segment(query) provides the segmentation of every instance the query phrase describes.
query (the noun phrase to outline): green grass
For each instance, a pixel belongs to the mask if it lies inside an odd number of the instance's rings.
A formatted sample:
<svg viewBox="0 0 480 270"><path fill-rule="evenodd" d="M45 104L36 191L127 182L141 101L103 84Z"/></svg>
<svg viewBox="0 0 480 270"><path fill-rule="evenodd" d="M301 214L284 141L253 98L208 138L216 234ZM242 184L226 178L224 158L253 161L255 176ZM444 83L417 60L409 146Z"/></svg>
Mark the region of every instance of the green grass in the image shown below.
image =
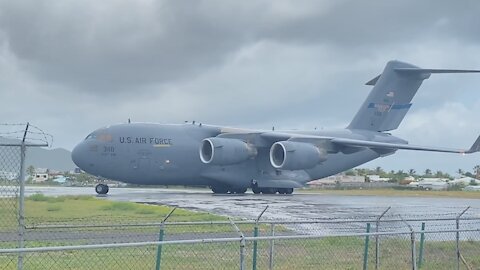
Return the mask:
<svg viewBox="0 0 480 270"><path fill-rule="evenodd" d="M159 222L171 211L171 207L159 205L150 205L127 202L120 202L98 199L92 196L70 196L48 197L38 193L27 198L25 204L26 225L51 224L97 224L136 223ZM168 221L199 221L226 220L224 217L202 212L189 211L182 209L177 209Z"/></svg>
<svg viewBox="0 0 480 270"><path fill-rule="evenodd" d="M101 224L159 222L171 211L171 207L123 202L117 202L100 199L90 196L72 196L50 197L35 194L26 200L26 218L27 226L46 224ZM362 269L365 237L326 237L317 239L285 240L275 240L275 269ZM25 258L25 269L104 269L153 269L155 265L157 246L144 247L65 251L27 254ZM167 245L162 248L162 269L238 269L239 261L240 241L225 243L207 243L188 245ZM410 240L405 236L401 238L381 238L381 269L410 269ZM453 269L455 260L455 241L430 241L425 242L424 260L422 269ZM191 234L232 232L232 226L224 225L166 226L166 236L186 233ZM168 221L205 221L226 220L226 218L206 213L177 209ZM480 269L480 241L461 241L462 254L472 269ZM150 232L158 233L158 226L146 227L110 228L105 229L69 229L74 233L90 232L111 234L120 233L132 234ZM71 240L48 238L49 240L27 241L27 247L84 244L89 240L83 239ZM258 241L258 269L268 269L268 252L271 241ZM16 269L16 255L0 255L0 269ZM368 255L369 269L374 269L375 253L375 241L371 236ZM252 269L253 242L247 242L246 251L246 269ZM240 229L247 235L252 235L253 225L239 225ZM261 226L260 236L268 235L269 226ZM0 247L14 247L16 243L0 242ZM11 218L11 231L15 234L16 220ZM277 232L287 230L277 226ZM419 244L417 241L417 257ZM0 213L6 209L0 208ZM9 203L8 199L2 199Z"/></svg>
<svg viewBox="0 0 480 270"><path fill-rule="evenodd" d="M365 237L327 237L317 239L275 240L274 257L274 269L362 269ZM105 269L154 269L157 251L157 246L143 246L145 247L65 251L27 254L25 258L25 269ZM211 243L166 245L162 247L162 269L239 269L239 241L224 243ZM383 238L380 247L380 269L411 269L410 240L406 238ZM421 269L455 269L455 241L427 242L425 244L424 260ZM471 269L480 269L480 259L478 255L480 248L479 243L473 242L461 241L462 253ZM258 241L257 269L268 269L270 241ZM368 269L374 269L375 255L375 240L371 237L368 252ZM252 269L253 247L253 241L246 244L245 255L246 269ZM0 265L6 265L10 261L16 260L16 256L0 256ZM16 269L15 264L1 269ZM417 257L419 251L417 241Z"/></svg>
<svg viewBox="0 0 480 270"><path fill-rule="evenodd" d="M58 224L79 225L136 224L143 223L160 223L164 218L173 208L161 205L153 205L141 204L130 202L118 202L101 199L98 199L92 196L67 196L51 197L40 194L35 194L26 198L25 203L25 223L27 228L30 228L43 225L54 225ZM0 231L8 232L9 231L15 232L18 224L16 213L18 206L14 198L0 198ZM203 212L199 212L182 209L177 209L169 219L170 222L179 221L227 221L225 217ZM211 231L211 226L206 225L195 228L201 231ZM158 226L145 227L140 229L158 231ZM192 229L188 227L180 227L177 233ZM218 229L221 231L231 230L231 227Z"/></svg>
<svg viewBox="0 0 480 270"><path fill-rule="evenodd" d="M58 205L51 205L53 206L49 206L45 209L49 212L60 211L61 209L62 208Z"/></svg>

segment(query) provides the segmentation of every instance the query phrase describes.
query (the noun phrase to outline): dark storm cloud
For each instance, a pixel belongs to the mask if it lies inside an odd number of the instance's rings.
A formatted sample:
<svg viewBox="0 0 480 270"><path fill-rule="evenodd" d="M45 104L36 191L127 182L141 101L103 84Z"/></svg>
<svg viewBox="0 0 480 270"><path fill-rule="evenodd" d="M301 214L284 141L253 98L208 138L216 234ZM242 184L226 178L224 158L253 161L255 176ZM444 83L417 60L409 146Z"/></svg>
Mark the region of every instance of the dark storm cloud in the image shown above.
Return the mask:
<svg viewBox="0 0 480 270"><path fill-rule="evenodd" d="M361 105L371 87L361 85L380 73L388 60L399 59L427 68L479 68L480 2L472 0L459 2L445 1L383 1L323 0L300 1L288 0L224 1L78 0L0 0L0 100L7 100L2 107L2 118L9 122L31 122L55 135L55 145L70 149L90 132L99 127L127 120L174 123L195 119L204 123L253 128L308 129L346 126ZM395 133L416 144L458 147L467 146L480 128L480 123L476 119L480 99L475 91L478 81L476 75L435 75L423 84L405 121ZM389 167L400 168L412 160L393 157ZM459 161L436 155L431 160L442 160L466 169Z"/></svg>
<svg viewBox="0 0 480 270"><path fill-rule="evenodd" d="M0 26L10 49L21 62L24 68L42 80L71 85L75 90L109 92L131 91L137 85L164 83L187 80L209 69L219 67L233 54L243 47L265 39L281 42L312 43L330 43L353 50L359 46L379 46L383 43L408 42L418 39L447 36L458 39L471 38L480 27L477 17L478 1L468 1L458 6L446 1L404 1L400 2L382 1L336 1L332 3L320 1L301 2L279 1L255 1L243 3L220 1L32 1L1 1L0 6Z"/></svg>
<svg viewBox="0 0 480 270"><path fill-rule="evenodd" d="M480 7L480 2L471 0L456 4L449 1L410 1L338 1L324 14L314 14L275 28L270 29L265 34L287 42L292 40L331 43L338 46L354 48L361 45L380 46L386 43L405 43L428 39L478 39L480 32L480 20L478 20L478 11Z"/></svg>
<svg viewBox="0 0 480 270"><path fill-rule="evenodd" d="M89 88L117 91L119 86L128 86L158 82L163 82L188 77L195 73L218 63L231 51L242 44L243 34L231 29L213 16L205 16L213 11L201 6L201 2L189 2L173 1L164 3L156 2L150 3L133 1L129 2L112 2L110 6L105 3L83 1L8 1L1 4L1 27L6 34L10 48L19 59L24 61L26 67L43 79L57 81L68 84L85 86L85 91Z"/></svg>

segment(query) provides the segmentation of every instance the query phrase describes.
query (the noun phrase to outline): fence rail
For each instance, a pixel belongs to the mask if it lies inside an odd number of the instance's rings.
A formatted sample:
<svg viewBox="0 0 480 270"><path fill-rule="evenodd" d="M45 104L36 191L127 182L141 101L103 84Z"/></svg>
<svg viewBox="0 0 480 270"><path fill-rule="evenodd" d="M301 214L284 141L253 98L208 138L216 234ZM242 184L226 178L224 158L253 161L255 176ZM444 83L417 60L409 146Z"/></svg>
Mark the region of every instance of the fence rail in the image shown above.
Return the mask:
<svg viewBox="0 0 480 270"><path fill-rule="evenodd" d="M417 239L428 239L429 235L443 236L451 234L476 233L480 235L480 228L476 229L428 230L408 230L393 232L372 232L341 234L332 234L327 236L311 235L292 235L246 236L242 233L236 237L156 241L102 244L17 248L0 249L0 259L15 255L22 254L25 260L25 266L36 265L49 265L50 269L62 269L70 265L71 259L61 259L72 254L86 258L84 253L93 250L109 251L110 257L104 260L106 264L121 261L124 255L130 256L133 251L143 250L142 264L122 264L122 269L147 269L152 265L160 266L164 264L168 265L168 269L183 269L187 266L192 269L208 269L217 268L236 269L256 269L259 265L263 268L288 269L295 267L302 269L333 269L346 267L353 269L380 267L377 261L373 260L373 264L369 266L369 260L376 255L370 251L376 246L369 244L369 237L378 237L383 239L386 251L391 253L387 256L383 255L381 268L389 269L394 268L409 268L416 269L420 266L424 269L453 269L457 265L471 269L480 267L480 261L476 258L479 250L471 250L472 245L467 240L445 241L434 241L425 245L425 240L417 241ZM189 254L195 254L197 258L189 256L188 260L208 259L208 264L189 265L187 261L181 261L185 252ZM462 244L468 245L468 249L455 260L455 245L462 246ZM227 263L215 253L223 249L223 255L228 255ZM164 252L157 253L152 250L161 246L165 247ZM87 264L80 269L98 269L96 264L93 268ZM89 252L89 256L95 257L95 253ZM198 245L204 248L203 252L198 249ZM473 246L480 247L477 241ZM275 246L275 252L269 252ZM311 258L311 254L316 254L315 258ZM252 248L256 244L258 248Z"/></svg>

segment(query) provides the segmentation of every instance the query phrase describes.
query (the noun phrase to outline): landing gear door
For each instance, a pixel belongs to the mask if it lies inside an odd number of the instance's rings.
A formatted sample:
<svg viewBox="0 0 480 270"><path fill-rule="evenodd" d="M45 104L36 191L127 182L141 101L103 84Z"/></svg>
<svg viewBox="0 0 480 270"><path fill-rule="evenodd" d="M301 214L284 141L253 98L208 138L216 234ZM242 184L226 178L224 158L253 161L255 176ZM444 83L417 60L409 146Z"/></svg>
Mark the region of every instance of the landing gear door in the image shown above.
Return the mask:
<svg viewBox="0 0 480 270"><path fill-rule="evenodd" d="M151 160L150 158L151 152L146 150L140 150L138 153L138 158L131 161L131 165L132 167L136 172L136 174L142 177L149 175L149 171L151 166Z"/></svg>

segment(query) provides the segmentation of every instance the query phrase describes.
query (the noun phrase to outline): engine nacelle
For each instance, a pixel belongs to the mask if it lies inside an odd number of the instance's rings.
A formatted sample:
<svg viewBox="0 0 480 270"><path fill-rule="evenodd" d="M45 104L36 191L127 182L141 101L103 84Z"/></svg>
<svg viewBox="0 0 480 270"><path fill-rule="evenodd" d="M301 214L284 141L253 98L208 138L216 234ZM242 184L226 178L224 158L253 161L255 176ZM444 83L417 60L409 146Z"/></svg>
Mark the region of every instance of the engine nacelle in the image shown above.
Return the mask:
<svg viewBox="0 0 480 270"><path fill-rule="evenodd" d="M236 139L220 138L212 137L214 138L207 138L203 140L200 149L200 158L202 162L206 164L219 165L230 165L242 162L257 155L257 149L241 140Z"/></svg>
<svg viewBox="0 0 480 270"><path fill-rule="evenodd" d="M286 141L281 141L273 144L270 149L270 161L272 166L277 169L292 170L298 170L309 169L314 167L327 159L327 154L325 150L317 147L314 145L309 143Z"/></svg>

